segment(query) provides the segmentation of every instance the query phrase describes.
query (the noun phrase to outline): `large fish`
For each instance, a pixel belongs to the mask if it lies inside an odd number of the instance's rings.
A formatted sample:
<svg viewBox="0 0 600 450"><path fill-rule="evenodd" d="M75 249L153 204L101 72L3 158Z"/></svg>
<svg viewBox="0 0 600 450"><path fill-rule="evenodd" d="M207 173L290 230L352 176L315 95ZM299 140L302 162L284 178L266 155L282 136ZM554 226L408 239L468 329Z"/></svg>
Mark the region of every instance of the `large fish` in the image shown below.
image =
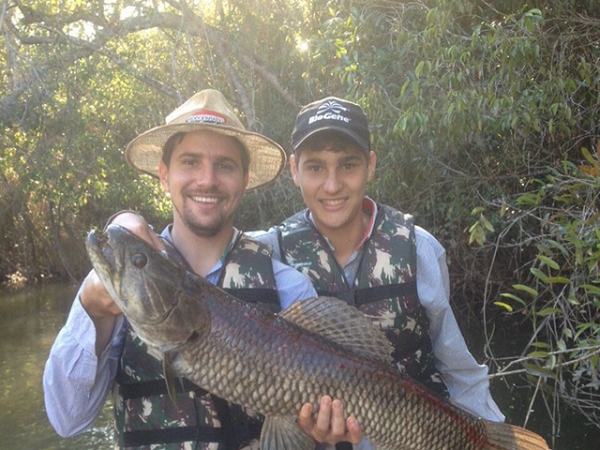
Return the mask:
<svg viewBox="0 0 600 450"><path fill-rule="evenodd" d="M148 346L151 353L165 362L167 375L172 368L180 376L188 378L202 388L227 400L265 415L261 438L261 450L313 450L315 443L295 423L300 408L307 401L316 406L324 394L344 400L345 411L357 418L363 432L379 450L535 450L548 449L546 442L536 434L522 428L476 418L443 400L390 365L390 348L383 334L359 311L336 299L323 297L297 302L280 314L273 314L238 300L182 267L122 227L110 225L104 234L92 231L87 239L87 250L94 269L139 336Z"/></svg>

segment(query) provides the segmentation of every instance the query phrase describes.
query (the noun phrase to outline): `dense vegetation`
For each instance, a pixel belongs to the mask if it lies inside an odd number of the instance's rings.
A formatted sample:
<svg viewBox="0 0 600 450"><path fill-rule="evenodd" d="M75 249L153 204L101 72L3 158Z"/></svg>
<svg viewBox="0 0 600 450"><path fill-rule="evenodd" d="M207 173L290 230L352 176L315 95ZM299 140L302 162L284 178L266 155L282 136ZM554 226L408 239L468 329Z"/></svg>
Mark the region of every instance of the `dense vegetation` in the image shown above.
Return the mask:
<svg viewBox="0 0 600 450"><path fill-rule="evenodd" d="M600 8L596 0L487 1L483 0L328 0L104 0L5 0L0 3L0 275L6 283L33 282L52 277L80 280L87 270L82 237L119 209L135 208L160 228L170 217L169 205L155 181L137 174L124 164L123 149L137 134L162 122L168 113L197 90L209 87L221 90L237 108L246 125L288 146L292 123L300 105L330 93L360 102L372 120L373 144L379 159L377 178L370 187L372 197L415 215L418 223L432 232L448 250L455 307L462 321L484 323L488 357L494 373L525 373L550 402L567 401L600 428L600 213L600 128ZM246 195L237 223L243 229L265 227L301 208L301 200L286 175L274 187ZM493 344L495 330L521 327L531 326L531 338L520 355L496 355Z"/></svg>

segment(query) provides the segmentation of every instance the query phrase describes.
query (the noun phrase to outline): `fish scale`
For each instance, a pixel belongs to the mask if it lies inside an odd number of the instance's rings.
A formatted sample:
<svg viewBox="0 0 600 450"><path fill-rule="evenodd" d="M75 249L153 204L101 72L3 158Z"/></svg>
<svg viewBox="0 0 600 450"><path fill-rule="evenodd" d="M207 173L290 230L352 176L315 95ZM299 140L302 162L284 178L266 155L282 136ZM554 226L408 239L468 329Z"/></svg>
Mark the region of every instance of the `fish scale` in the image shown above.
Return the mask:
<svg viewBox="0 0 600 450"><path fill-rule="evenodd" d="M178 373L213 393L232 402L246 406L266 416L277 415L296 416L300 405L306 402L317 404L321 396L325 394L344 399L347 412L354 415L362 425L364 433L385 448L394 448L399 438L407 448L443 449L449 440L468 442L467 436L482 434L477 427L478 421L464 423L461 428L449 427L444 435L443 420L452 420L438 408L423 402L416 384L413 390L395 390L400 374L391 367L380 368L374 361L357 358L329 342L314 341L312 335L304 336L298 329L267 313L257 311L252 315L245 314L247 306L238 302L230 303L210 296L206 298L211 320L210 335L206 338L199 337L181 346L174 364ZM267 386L272 387L273 395L252 395ZM452 408L458 419L463 421L468 416ZM481 448L474 445L460 448L466 450ZM413 421L399 420L400 417L412 417ZM430 436L424 448L423 435Z"/></svg>
<svg viewBox="0 0 600 450"><path fill-rule="evenodd" d="M297 427L295 420L302 405L308 401L316 407L324 394L343 400L346 413L356 416L364 435L382 450L548 450L545 441L536 434L522 428L476 418L449 403L397 370L390 364L389 345L383 335L362 313L339 300L323 297L297 302L278 316L238 300L181 267L122 227L110 226L102 238L91 232L87 242L89 257L99 277L151 353L165 361L167 380L171 369L211 393L266 416L261 441L261 450L313 450L314 442Z"/></svg>

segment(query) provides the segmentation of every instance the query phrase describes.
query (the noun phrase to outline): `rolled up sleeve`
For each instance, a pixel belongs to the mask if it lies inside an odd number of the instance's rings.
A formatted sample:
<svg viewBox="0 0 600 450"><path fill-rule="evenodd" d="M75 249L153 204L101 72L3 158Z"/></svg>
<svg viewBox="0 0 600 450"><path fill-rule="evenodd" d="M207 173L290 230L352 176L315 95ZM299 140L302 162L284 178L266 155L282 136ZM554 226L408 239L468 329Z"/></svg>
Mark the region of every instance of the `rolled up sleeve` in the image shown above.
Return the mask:
<svg viewBox="0 0 600 450"><path fill-rule="evenodd" d="M49 357L46 363L43 378L44 397L47 415L51 424L61 437L75 436L89 428L99 414L114 380L123 342L126 327L122 315L118 318L109 344L100 357L96 357L95 348L96 331L93 323L80 302L78 293L73 303L66 323L59 333L51 349Z"/></svg>

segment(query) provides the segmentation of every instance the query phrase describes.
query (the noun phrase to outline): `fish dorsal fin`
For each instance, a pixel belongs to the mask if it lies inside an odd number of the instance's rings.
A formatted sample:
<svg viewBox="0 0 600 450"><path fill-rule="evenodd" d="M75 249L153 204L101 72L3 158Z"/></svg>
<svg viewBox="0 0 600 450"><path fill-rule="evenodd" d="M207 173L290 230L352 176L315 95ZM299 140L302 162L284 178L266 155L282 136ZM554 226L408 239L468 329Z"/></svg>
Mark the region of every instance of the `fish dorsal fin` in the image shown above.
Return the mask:
<svg viewBox="0 0 600 450"><path fill-rule="evenodd" d="M299 428L294 417L266 417L261 431L260 446L260 450L313 450L315 447L315 441Z"/></svg>
<svg viewBox="0 0 600 450"><path fill-rule="evenodd" d="M374 325L371 320L356 308L336 298L323 296L295 302L280 314L286 320L314 333L321 335L355 353L365 357L386 363L392 363L392 346L381 330Z"/></svg>

